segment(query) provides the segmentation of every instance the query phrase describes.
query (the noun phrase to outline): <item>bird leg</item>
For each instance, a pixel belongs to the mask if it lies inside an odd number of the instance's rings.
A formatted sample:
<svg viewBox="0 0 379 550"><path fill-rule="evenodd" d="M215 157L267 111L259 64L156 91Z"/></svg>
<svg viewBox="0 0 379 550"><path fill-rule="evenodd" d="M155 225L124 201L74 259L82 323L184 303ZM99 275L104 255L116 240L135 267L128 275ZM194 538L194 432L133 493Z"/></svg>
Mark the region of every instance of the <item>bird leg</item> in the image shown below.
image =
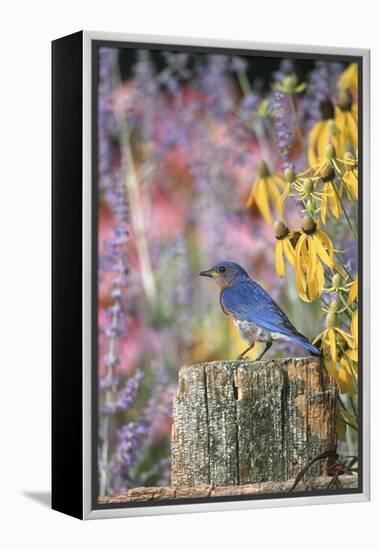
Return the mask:
<svg viewBox="0 0 379 550"><path fill-rule="evenodd" d="M248 351L249 351L254 347L255 343L254 343L251 345L242 352L236 359L237 360L241 360Z"/></svg>
<svg viewBox="0 0 379 550"><path fill-rule="evenodd" d="M271 347L272 346L272 342L267 342L265 347L259 356L255 359L256 361L260 360L263 356Z"/></svg>

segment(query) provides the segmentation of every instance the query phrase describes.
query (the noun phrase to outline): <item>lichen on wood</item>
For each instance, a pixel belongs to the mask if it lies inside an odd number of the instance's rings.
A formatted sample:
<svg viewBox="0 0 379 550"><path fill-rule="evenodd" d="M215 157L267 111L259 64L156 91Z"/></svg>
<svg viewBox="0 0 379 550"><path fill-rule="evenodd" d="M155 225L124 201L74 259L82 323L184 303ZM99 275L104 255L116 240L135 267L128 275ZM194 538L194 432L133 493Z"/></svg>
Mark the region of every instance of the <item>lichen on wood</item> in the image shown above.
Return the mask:
<svg viewBox="0 0 379 550"><path fill-rule="evenodd" d="M174 401L171 449L172 453L172 485L180 487L201 485L222 486L242 485L268 481L284 481L293 478L307 462L323 451L334 448L336 439L335 430L336 387L322 369L317 358L307 357L254 362L250 361L218 361L183 367L179 374L179 385ZM309 468L307 476L318 476L326 473L327 461L325 460Z"/></svg>

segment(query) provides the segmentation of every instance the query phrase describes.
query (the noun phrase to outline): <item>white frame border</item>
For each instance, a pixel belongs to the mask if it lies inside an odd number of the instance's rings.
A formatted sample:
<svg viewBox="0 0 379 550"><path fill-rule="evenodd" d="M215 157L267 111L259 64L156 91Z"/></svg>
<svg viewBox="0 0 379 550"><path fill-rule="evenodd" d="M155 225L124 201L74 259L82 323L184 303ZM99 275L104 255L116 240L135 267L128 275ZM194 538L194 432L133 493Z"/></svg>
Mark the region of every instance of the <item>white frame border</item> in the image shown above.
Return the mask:
<svg viewBox="0 0 379 550"><path fill-rule="evenodd" d="M83 325L82 329L83 345L83 519L97 519L200 512L237 510L291 506L369 501L370 497L370 386L370 265L369 261L370 245L370 50L366 49L270 43L193 38L101 32L97 31L83 31L83 236ZM362 88L364 96L362 128L363 128L363 213L363 286L363 334L364 364L362 385L363 403L362 433L363 447L363 492L355 494L281 498L270 498L259 500L238 501L159 505L132 508L92 509L91 492L91 370L91 329L92 325L91 282L91 222L92 218L91 197L92 182L91 175L92 157L91 152L92 138L91 123L92 115L91 94L92 44L94 40L181 45L243 49L312 54L325 54L363 57L363 79Z"/></svg>

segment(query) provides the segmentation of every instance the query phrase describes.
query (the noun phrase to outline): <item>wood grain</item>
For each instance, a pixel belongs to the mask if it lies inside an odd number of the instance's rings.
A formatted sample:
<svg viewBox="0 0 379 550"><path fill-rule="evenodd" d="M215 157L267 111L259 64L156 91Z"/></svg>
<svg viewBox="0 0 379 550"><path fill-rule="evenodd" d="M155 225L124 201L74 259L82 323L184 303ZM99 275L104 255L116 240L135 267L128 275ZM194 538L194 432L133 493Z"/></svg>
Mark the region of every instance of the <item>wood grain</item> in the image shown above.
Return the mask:
<svg viewBox="0 0 379 550"><path fill-rule="evenodd" d="M335 427L336 387L321 368L317 358L307 357L254 362L248 361L218 361L183 367L179 373L179 384L173 406L173 420L171 444L172 456L172 485L180 487L202 485L215 487L251 484L269 481L280 482L293 478L306 463L321 452L334 448L336 440ZM327 460L312 466L307 474L310 478L326 474Z"/></svg>

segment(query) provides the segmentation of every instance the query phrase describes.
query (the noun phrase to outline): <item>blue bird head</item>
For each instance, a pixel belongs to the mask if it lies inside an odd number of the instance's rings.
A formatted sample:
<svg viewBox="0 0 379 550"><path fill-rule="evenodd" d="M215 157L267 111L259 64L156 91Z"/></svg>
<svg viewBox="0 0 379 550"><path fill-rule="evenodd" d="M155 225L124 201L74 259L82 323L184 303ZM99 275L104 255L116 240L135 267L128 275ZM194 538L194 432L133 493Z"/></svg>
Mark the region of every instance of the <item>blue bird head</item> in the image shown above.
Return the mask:
<svg viewBox="0 0 379 550"><path fill-rule="evenodd" d="M237 281L249 279L249 276L245 269L244 269L238 264L234 262L226 261L215 263L210 269L200 272L198 275L212 278L222 288L228 287Z"/></svg>

